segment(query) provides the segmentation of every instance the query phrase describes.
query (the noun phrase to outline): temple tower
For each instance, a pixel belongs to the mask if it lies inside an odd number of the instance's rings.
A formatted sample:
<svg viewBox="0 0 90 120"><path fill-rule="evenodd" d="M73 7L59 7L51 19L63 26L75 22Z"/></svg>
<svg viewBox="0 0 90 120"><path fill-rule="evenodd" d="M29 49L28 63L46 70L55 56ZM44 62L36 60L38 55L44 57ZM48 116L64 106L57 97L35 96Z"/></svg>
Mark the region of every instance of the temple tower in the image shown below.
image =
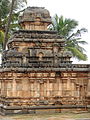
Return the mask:
<svg viewBox="0 0 90 120"><path fill-rule="evenodd" d="M20 18L19 21L20 24L23 29L30 30L47 30L48 25L51 24L51 18L48 10L47 10L43 8L39 8L38 10L38 7L31 7L33 8L29 8L24 11L24 13L23 13L18 17Z"/></svg>
<svg viewBox="0 0 90 120"><path fill-rule="evenodd" d="M70 52L65 50L64 48L65 44L65 39L60 36L56 31L52 31L48 30L48 26L52 23L49 11L42 7L28 7L20 14L19 19L19 23L22 29L19 30L13 33L7 44L8 48L9 49L3 52L2 62L2 66L0 69L0 86L1 96L0 101L2 106L1 107L1 112L5 114L13 113L17 112L18 113L22 113L25 109L29 113L32 109L36 108L46 107L49 109L56 106L65 105L84 105L86 100L88 100L90 96L89 93L90 93L88 84L90 81L89 79L90 75L90 65L84 64L86 65L80 64L72 64L72 62L70 59L72 56Z"/></svg>

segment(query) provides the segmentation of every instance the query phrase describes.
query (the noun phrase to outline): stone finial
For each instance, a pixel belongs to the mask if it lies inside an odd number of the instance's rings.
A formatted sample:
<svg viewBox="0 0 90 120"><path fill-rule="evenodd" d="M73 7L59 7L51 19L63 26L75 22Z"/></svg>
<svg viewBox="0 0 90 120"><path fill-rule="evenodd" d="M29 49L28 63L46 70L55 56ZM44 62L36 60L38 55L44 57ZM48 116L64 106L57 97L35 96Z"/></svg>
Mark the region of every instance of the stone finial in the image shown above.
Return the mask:
<svg viewBox="0 0 90 120"><path fill-rule="evenodd" d="M19 18L19 22L22 28L28 30L47 30L48 25L51 24L51 19L50 14L48 10L42 7L30 7L26 8L20 15Z"/></svg>

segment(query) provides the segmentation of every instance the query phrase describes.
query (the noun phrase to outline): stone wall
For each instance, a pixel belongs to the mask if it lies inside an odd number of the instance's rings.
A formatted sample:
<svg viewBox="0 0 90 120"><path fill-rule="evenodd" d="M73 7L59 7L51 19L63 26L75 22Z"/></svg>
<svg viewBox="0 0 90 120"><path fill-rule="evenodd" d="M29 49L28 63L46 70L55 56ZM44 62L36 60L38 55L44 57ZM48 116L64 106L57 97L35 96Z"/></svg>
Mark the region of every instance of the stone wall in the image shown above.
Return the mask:
<svg viewBox="0 0 90 120"><path fill-rule="evenodd" d="M22 99L26 99L26 105L30 104L29 103L33 105L37 103L37 101L48 101L48 104L54 104L58 101L62 104L75 104L79 103L76 101L84 101L88 92L87 93L88 83L88 74L85 72L56 72L52 71L46 72L36 72L32 71L34 72L23 73L11 72L4 72L1 76L0 80L1 98L6 98L2 100L7 101L7 104L9 104L10 100L12 102L10 104L14 105L15 104L19 105L23 104L22 102L24 102L24 105L25 105L25 101ZM8 101L6 100L7 97ZM34 103L33 101L34 99ZM39 102L38 104L40 104ZM42 104L44 104L43 102ZM81 104L83 104L82 102Z"/></svg>

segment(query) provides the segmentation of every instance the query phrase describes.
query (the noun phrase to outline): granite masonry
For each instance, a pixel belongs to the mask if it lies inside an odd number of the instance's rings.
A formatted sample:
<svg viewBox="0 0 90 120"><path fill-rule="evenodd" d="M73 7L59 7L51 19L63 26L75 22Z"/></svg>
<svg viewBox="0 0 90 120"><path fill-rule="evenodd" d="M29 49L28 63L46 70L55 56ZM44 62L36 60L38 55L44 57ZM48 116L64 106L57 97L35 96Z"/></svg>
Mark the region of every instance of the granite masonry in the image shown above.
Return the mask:
<svg viewBox="0 0 90 120"><path fill-rule="evenodd" d="M65 43L65 39L57 34L57 32L48 30L48 26L52 23L49 11L42 7L28 7L20 14L19 19L19 23L21 27L21 29L13 33L7 44L8 49L4 51L3 50L2 59L2 64L0 70L0 111L2 114L17 113L28 113L34 111L34 113L36 109L48 109L46 110L52 109L56 109L57 112L57 107L60 111L60 105L61 107L66 106L74 106L74 107L78 105L86 106L90 104L90 64L72 64L71 58L72 54L64 49Z"/></svg>

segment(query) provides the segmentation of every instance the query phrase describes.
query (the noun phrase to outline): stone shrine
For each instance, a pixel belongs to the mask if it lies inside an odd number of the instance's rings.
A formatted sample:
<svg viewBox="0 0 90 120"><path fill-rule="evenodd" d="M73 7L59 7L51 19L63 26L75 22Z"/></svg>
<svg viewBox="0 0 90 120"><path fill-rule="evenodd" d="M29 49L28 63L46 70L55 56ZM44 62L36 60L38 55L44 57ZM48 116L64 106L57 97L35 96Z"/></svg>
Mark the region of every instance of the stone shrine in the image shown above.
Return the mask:
<svg viewBox="0 0 90 120"><path fill-rule="evenodd" d="M90 103L90 64L72 64L72 63L71 59L72 55L69 51L65 51L64 49L65 43L65 39L57 34L57 32L48 30L48 26L52 23L49 11L42 7L28 7L28 8L24 10L22 14L19 17L19 23L22 29L19 30L13 33L7 44L8 50L5 50L2 55L2 64L0 70L0 111L2 114L17 113L23 113L24 110L27 110L28 114L31 110L36 109L47 109L54 108L59 106L68 105L89 105Z"/></svg>

